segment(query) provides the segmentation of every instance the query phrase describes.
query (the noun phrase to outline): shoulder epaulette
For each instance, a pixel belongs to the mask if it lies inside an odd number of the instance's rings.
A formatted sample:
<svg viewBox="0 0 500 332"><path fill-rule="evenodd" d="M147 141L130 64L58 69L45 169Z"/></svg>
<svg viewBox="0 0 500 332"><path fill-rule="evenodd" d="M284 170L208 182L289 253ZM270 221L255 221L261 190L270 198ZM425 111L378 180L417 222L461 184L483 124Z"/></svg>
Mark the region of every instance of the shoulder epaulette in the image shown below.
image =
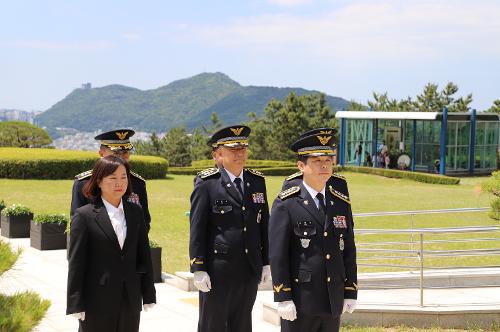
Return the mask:
<svg viewBox="0 0 500 332"><path fill-rule="evenodd" d="M335 171L332 175L332 177L338 178L343 180L346 181L346 178L340 174L339 173L335 173Z"/></svg>
<svg viewBox="0 0 500 332"><path fill-rule="evenodd" d="M209 168L204 170L203 170L197 173L197 176L202 179L204 179L219 173L221 171L217 168Z"/></svg>
<svg viewBox="0 0 500 332"><path fill-rule="evenodd" d="M135 177L145 182L146 182L146 179L145 179L141 176L138 174L134 172L130 171L130 174Z"/></svg>
<svg viewBox="0 0 500 332"><path fill-rule="evenodd" d="M262 172L252 169L246 169L248 172L252 174L260 177L265 178L265 176Z"/></svg>
<svg viewBox="0 0 500 332"><path fill-rule="evenodd" d="M303 173L299 171L300 172L297 172L285 178L287 179L284 180L289 181L298 177L303 176Z"/></svg>
<svg viewBox="0 0 500 332"><path fill-rule="evenodd" d="M76 175L75 178L80 181L90 177L92 174L92 170L87 170L89 171L86 171Z"/></svg>
<svg viewBox="0 0 500 332"><path fill-rule="evenodd" d="M294 186L292 187L287 189L279 193L278 196L281 200L283 200L301 191L299 186Z"/></svg>
<svg viewBox="0 0 500 332"><path fill-rule="evenodd" d="M330 186L329 187L330 193L333 195L346 202L349 204L351 204L349 197L342 193L332 188L334 187Z"/></svg>

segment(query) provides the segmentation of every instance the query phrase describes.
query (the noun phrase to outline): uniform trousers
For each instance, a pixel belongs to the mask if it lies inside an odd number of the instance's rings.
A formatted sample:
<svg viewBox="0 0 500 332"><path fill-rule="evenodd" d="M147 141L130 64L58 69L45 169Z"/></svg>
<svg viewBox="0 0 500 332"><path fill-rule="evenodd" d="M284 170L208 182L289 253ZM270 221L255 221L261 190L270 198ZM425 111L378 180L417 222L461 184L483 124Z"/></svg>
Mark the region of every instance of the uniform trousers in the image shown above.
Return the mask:
<svg viewBox="0 0 500 332"><path fill-rule="evenodd" d="M258 285L258 281L254 278L246 278L243 280L230 280L230 278L225 278L224 282L219 282L216 280L212 280L212 289L208 292L199 292L199 315L198 332L252 332L252 324L251 313L256 297Z"/></svg>
<svg viewBox="0 0 500 332"><path fill-rule="evenodd" d="M130 309L126 288L123 286L122 297L119 304L120 310L114 314L106 314L86 312L84 321L79 320L79 332L139 332L140 315L140 311Z"/></svg>
<svg viewBox="0 0 500 332"><path fill-rule="evenodd" d="M292 321L281 319L281 331L284 332L338 332L340 327L340 315L335 317L330 314L316 315L310 315L301 313L297 313L297 319Z"/></svg>

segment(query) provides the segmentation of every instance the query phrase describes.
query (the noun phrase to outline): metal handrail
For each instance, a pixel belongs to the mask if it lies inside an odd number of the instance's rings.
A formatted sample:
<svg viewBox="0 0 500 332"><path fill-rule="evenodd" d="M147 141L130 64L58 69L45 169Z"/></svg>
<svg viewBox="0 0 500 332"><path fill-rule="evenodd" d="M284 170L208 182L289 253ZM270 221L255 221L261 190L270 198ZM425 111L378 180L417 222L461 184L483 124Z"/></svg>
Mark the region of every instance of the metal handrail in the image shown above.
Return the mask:
<svg viewBox="0 0 500 332"><path fill-rule="evenodd" d="M424 299L424 257L455 257L458 255L462 257L489 255L500 255L500 248L460 250L424 250L424 244L435 243L471 242L488 241L498 241L500 238L492 237L486 237L470 239L442 240L432 240L424 241L424 235L443 234L456 233L454 234L473 233L496 232L500 230L500 226L477 226L455 227L431 228L413 228L413 218L415 215L481 212L490 211L490 208L467 208L451 209L429 210L403 211L383 212L363 213L353 214L354 217L368 217L395 216L410 215L410 229L355 229L355 234L364 235L391 234L410 234L410 241L395 241L365 244L366 246L360 245L357 252L378 253L386 253L389 255L379 255L378 259L383 260L406 259L417 258L419 262L418 266L397 264L386 264L364 263L358 265L373 267L381 267L419 269L420 275L420 306L423 307ZM413 246L409 249L395 249L373 248L375 245L405 245L409 244ZM418 234L418 249L413 249L415 242L412 237ZM372 257L357 258L360 261L374 260ZM428 267L428 269L437 269L437 267ZM366 248L368 246L372 248Z"/></svg>

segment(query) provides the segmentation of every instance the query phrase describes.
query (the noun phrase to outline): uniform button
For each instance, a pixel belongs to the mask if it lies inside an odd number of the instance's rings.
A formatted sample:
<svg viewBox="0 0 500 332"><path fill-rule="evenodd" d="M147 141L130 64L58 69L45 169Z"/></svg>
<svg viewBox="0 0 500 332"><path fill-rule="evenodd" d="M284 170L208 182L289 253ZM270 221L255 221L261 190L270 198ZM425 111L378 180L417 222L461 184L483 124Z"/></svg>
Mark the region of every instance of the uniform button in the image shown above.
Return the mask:
<svg viewBox="0 0 500 332"><path fill-rule="evenodd" d="M327 254L326 257L327 260L329 260L331 256L329 255L331 254Z"/></svg>
<svg viewBox="0 0 500 332"><path fill-rule="evenodd" d="M214 253L217 253L217 250L214 250Z"/></svg>
<svg viewBox="0 0 500 332"><path fill-rule="evenodd" d="M243 206L242 209L244 211L247 209Z"/></svg>
<svg viewBox="0 0 500 332"><path fill-rule="evenodd" d="M245 252L246 253L248 253L248 249L246 247Z"/></svg>
<svg viewBox="0 0 500 332"><path fill-rule="evenodd" d="M244 230L245 233L247 230L247 228L245 226L243 230Z"/></svg>
<svg viewBox="0 0 500 332"><path fill-rule="evenodd" d="M330 282L331 280L331 278L329 277L327 277L327 282Z"/></svg>
<svg viewBox="0 0 500 332"><path fill-rule="evenodd" d="M222 214L224 214L224 211L222 210L219 212Z"/></svg>
<svg viewBox="0 0 500 332"><path fill-rule="evenodd" d="M296 278L294 281L297 283L300 281Z"/></svg>
<svg viewBox="0 0 500 332"><path fill-rule="evenodd" d="M324 237L327 237L328 236L328 232L325 231L324 233Z"/></svg>

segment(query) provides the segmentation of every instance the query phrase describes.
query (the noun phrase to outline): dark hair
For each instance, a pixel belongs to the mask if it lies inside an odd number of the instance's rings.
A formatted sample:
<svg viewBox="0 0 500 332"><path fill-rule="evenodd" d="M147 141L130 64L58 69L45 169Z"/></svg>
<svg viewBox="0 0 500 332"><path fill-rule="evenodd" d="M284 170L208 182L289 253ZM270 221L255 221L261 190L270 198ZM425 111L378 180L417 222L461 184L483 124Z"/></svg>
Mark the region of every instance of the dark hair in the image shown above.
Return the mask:
<svg viewBox="0 0 500 332"><path fill-rule="evenodd" d="M96 198L101 196L101 191L98 185L104 177L108 176L115 172L117 168L121 165L125 167L127 176L128 184L125 195L130 195L132 192L132 186L130 178L130 171L128 162L121 158L113 155L110 155L99 159L96 163L92 171L92 174L89 180L84 186L82 190L83 191L83 195L92 201L95 201Z"/></svg>

